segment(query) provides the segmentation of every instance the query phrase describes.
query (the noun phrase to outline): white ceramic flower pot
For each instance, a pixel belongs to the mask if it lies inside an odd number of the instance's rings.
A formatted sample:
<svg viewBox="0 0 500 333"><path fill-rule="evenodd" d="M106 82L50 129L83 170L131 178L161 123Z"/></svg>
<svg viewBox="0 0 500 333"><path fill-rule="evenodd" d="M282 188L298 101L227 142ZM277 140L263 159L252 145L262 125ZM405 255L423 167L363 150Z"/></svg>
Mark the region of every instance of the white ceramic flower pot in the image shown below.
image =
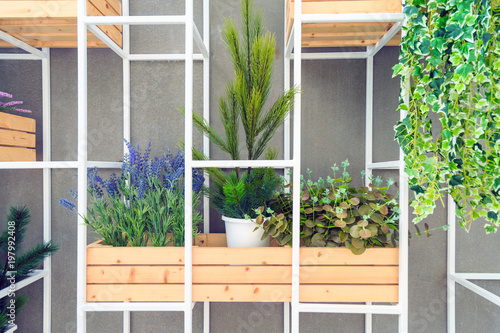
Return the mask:
<svg viewBox="0 0 500 333"><path fill-rule="evenodd" d="M260 228L254 232L254 230L257 225L253 220L249 220L222 216L222 218L225 222L227 245L229 247L265 247L269 246L269 237L264 240L261 240L264 230Z"/></svg>

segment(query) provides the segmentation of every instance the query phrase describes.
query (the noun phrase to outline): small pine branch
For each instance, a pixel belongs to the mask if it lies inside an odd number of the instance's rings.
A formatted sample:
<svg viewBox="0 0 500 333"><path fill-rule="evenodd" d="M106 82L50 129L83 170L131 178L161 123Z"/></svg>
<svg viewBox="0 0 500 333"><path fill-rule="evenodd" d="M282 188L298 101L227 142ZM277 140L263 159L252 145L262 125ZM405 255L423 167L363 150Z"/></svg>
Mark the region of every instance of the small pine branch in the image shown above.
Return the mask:
<svg viewBox="0 0 500 333"><path fill-rule="evenodd" d="M50 242L46 243L40 244L37 245L29 251L17 257L16 264L16 269L17 273L16 275L16 279L20 279L24 278L34 269L47 257L59 249L59 247Z"/></svg>
<svg viewBox="0 0 500 333"><path fill-rule="evenodd" d="M14 230L15 234L16 244L15 251L19 251L21 247L27 227L30 222L30 217L29 209L25 206L21 207L10 207L9 214L8 213L6 224L13 221L14 223L14 229L7 227L0 237L0 247L6 254L8 251L8 237L11 236L8 232Z"/></svg>

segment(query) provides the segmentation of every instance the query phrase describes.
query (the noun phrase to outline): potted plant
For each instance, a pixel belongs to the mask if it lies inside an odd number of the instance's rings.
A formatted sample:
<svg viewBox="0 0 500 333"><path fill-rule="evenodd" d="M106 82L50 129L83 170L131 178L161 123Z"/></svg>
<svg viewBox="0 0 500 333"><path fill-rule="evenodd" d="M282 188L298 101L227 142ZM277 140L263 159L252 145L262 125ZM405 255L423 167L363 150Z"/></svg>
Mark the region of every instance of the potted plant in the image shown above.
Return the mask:
<svg viewBox="0 0 500 333"><path fill-rule="evenodd" d="M297 89L293 88L283 93L272 103L267 101L270 93L276 42L274 35L265 31L261 11L254 10L252 0L241 0L242 19L241 34L232 19L226 19L222 35L233 64L235 77L227 84L225 95L219 99L219 117L224 127L224 134L220 134L199 114L193 113L194 126L208 136L212 143L228 154L234 160L240 160L239 145L239 130L240 124L244 131L248 160L255 160L263 155L269 142L288 115L293 103L293 99ZM255 230L255 223L248 218L255 217L254 209L267 203L270 198L270 194L278 179L271 169L254 170L250 168L244 173L236 167L231 174L225 174L216 168L206 168L215 186L207 192L216 208L221 212L226 223L226 234L229 230L228 245L238 244L238 241L251 236L247 230L245 238L238 234L235 242L232 241L232 231L234 226L239 225L248 230ZM200 151L194 151L194 158L206 159ZM277 152L267 152L266 159L276 156ZM264 246L267 244L259 241L255 246ZM265 109L267 102L269 107Z"/></svg>
<svg viewBox="0 0 500 333"><path fill-rule="evenodd" d="M398 234L399 210L395 197L387 192L394 181L389 179L386 186L382 186L382 179L371 177L369 186L355 188L350 185L351 179L347 171L348 161L340 163L343 170L340 176L335 175L339 170L336 164L332 167L333 173L333 178L329 176L325 180L320 178L314 183L311 178L309 169L307 180L302 175L300 212L301 238L302 245L310 247L336 247L345 246L354 254L363 254L367 248L378 247L395 247ZM268 213L272 213L272 217L266 219L261 216L263 221L264 237L271 236L281 245L291 245L292 233L292 196L290 192L281 191L275 197Z"/></svg>
<svg viewBox="0 0 500 333"><path fill-rule="evenodd" d="M14 101L4 102L0 101L0 161L36 161L36 155L35 147L36 143L36 123L35 119L19 116L14 113L32 113L29 110L17 108L24 103L21 101ZM0 91L0 100L4 98L12 98L11 94Z"/></svg>
<svg viewBox="0 0 500 333"><path fill-rule="evenodd" d="M165 246L171 242L176 246L184 246L184 191L183 187L184 159L181 151L174 157L170 154L166 154L161 158L150 158L150 144L142 156L139 144L135 150L130 143L126 142L130 153L125 155L120 178L112 173L108 179L103 180L98 174L97 168L88 169L88 191L91 201L86 214L83 218L86 224L102 237L104 244L114 246ZM201 215L196 209L199 204L199 194L204 179L201 171L196 168L193 172L193 237L197 232L197 226L201 221ZM74 211L76 206L73 202L62 198L59 203L70 210ZM77 198L76 192L70 191L73 196Z"/></svg>

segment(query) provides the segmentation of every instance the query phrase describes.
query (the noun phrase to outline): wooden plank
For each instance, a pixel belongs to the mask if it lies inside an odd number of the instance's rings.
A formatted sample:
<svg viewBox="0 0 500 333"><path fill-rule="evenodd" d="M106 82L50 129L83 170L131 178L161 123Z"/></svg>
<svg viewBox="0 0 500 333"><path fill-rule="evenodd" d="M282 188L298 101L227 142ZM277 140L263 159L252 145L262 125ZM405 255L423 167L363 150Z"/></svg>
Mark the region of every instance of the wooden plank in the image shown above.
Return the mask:
<svg viewBox="0 0 500 333"><path fill-rule="evenodd" d="M184 250L181 246L176 248L162 247L103 247L95 243L87 248L87 265L133 265L139 263L146 265L182 265L184 261ZM200 265L291 265L292 248L286 247L243 248L209 247L193 247L193 265ZM367 249L363 255L354 255L346 248L300 248L301 265L311 266L318 265L398 265L399 252L398 248L377 248Z"/></svg>
<svg viewBox="0 0 500 333"><path fill-rule="evenodd" d="M77 15L77 1L16 1L4 0L2 3L2 10L1 17L9 19L28 19L51 18L75 18Z"/></svg>
<svg viewBox="0 0 500 333"><path fill-rule="evenodd" d="M195 237L195 240L194 244L195 246L204 247L227 247L227 245L226 234L222 233L212 233L210 234L200 234Z"/></svg>
<svg viewBox="0 0 500 333"><path fill-rule="evenodd" d="M87 283L92 284L131 284L140 283L145 284L184 283L184 266L87 266Z"/></svg>
<svg viewBox="0 0 500 333"><path fill-rule="evenodd" d="M31 118L25 117L4 112L0 112L0 128L35 133L36 129L36 120Z"/></svg>
<svg viewBox="0 0 500 333"><path fill-rule="evenodd" d="M193 266L193 283L202 284L291 284L291 266ZM398 266L306 266L300 268L300 283L307 284L398 284ZM136 265L132 266L87 266L87 283L94 284L109 284L113 283L140 284L184 283L184 266L147 266Z"/></svg>
<svg viewBox="0 0 500 333"><path fill-rule="evenodd" d="M35 149L24 148L14 147L6 147L0 146L0 161L36 161L36 153Z"/></svg>
<svg viewBox="0 0 500 333"><path fill-rule="evenodd" d="M99 30L100 29L119 46L121 47L122 45L122 40L121 27L116 26L112 25L98 25ZM103 16L103 12L102 14L98 9L91 5L87 5L87 15L92 16Z"/></svg>
<svg viewBox="0 0 500 333"><path fill-rule="evenodd" d="M299 298L300 302L352 302L356 303L375 302L398 302L398 285L300 285L299 290Z"/></svg>
<svg viewBox="0 0 500 333"><path fill-rule="evenodd" d="M209 284L207 285L193 285L193 301L235 302L291 302L291 287L288 285L239 285ZM87 285L87 302L121 302L126 301L130 302L163 301L184 301L184 286L181 284L171 284L157 285L153 284L117 285L108 284L104 285Z"/></svg>
<svg viewBox="0 0 500 333"><path fill-rule="evenodd" d="M305 266L324 265L399 265L399 248L372 248L368 249L361 255L354 255L348 248L326 248L302 247L300 250L300 264Z"/></svg>
<svg viewBox="0 0 500 333"><path fill-rule="evenodd" d="M184 286L180 284L165 284L161 285L149 284L123 284L119 285L107 284L92 284L87 286L87 302L137 302L184 301ZM300 285L300 302L398 302L398 285L393 285ZM193 285L193 301L234 302L291 302L291 285L241 285L207 284L205 285Z"/></svg>
<svg viewBox="0 0 500 333"><path fill-rule="evenodd" d="M87 265L134 265L138 263L145 265L184 265L184 247L87 247Z"/></svg>
<svg viewBox="0 0 500 333"><path fill-rule="evenodd" d="M300 274L299 276L301 284L398 284L399 270L399 266L302 266L300 269Z"/></svg>
<svg viewBox="0 0 500 333"><path fill-rule="evenodd" d="M0 129L0 145L11 146L22 147L35 148L36 139L36 135L24 132L18 131Z"/></svg>
<svg viewBox="0 0 500 333"><path fill-rule="evenodd" d="M398 0L367 0L347 1L307 1L302 4L302 14L334 14L357 13L402 13L402 2ZM294 3L292 0L291 7L291 11L290 13L293 20L294 17Z"/></svg>
<svg viewBox="0 0 500 333"><path fill-rule="evenodd" d="M26 43L33 47L37 48L41 48L45 47L50 48L77 48L77 41L26 41ZM107 45L100 41L88 41L87 46L90 48L107 48ZM15 47L17 48L17 46L14 46L9 43L0 40L0 47L10 48Z"/></svg>

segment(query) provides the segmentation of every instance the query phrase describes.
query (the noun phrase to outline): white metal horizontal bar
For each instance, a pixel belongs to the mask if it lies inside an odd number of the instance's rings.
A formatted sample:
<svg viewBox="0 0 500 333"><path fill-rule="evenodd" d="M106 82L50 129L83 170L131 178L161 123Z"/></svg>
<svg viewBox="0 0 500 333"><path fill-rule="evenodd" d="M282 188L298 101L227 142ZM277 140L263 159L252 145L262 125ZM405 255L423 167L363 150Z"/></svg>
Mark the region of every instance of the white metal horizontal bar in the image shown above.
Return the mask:
<svg viewBox="0 0 500 333"><path fill-rule="evenodd" d="M80 308L84 311L89 312L97 311L95 312L134 311L177 311L181 312L185 310L184 302L153 302L149 303L143 302L111 302L109 303L86 303Z"/></svg>
<svg viewBox="0 0 500 333"><path fill-rule="evenodd" d="M119 169L122 167L123 163L121 162L114 162L96 161L89 161L87 162L89 167L96 167L104 169L113 169L117 168Z"/></svg>
<svg viewBox="0 0 500 333"><path fill-rule="evenodd" d="M295 23L292 27L288 41L286 46L285 57L288 58L291 56L292 51L294 47L294 39L295 27Z"/></svg>
<svg viewBox="0 0 500 333"><path fill-rule="evenodd" d="M382 162L370 163L367 166L368 169L398 169L400 165L400 161L398 160L394 161Z"/></svg>
<svg viewBox="0 0 500 333"><path fill-rule="evenodd" d="M91 25L120 25L124 24L137 25L151 25L174 24L185 24L186 20L185 15L166 15L164 16L89 16L83 17L84 24Z"/></svg>
<svg viewBox="0 0 500 333"><path fill-rule="evenodd" d="M204 43L202 36L201 36L197 27L196 24L193 23L193 34L194 40L197 45L203 56L207 59L209 58L209 54L207 48Z"/></svg>
<svg viewBox="0 0 500 333"><path fill-rule="evenodd" d="M193 161L192 164L194 168L199 168L214 167L221 168L250 167L254 168L265 167L279 168L292 167L295 165L293 160L218 160L214 161Z"/></svg>
<svg viewBox="0 0 500 333"><path fill-rule="evenodd" d="M73 161L53 161L49 162L35 161L33 162L0 162L0 169L42 169L47 168L56 169L77 168L77 162Z"/></svg>
<svg viewBox="0 0 500 333"><path fill-rule="evenodd" d="M454 275L460 278L468 280L500 280L500 273L455 273Z"/></svg>
<svg viewBox="0 0 500 333"><path fill-rule="evenodd" d="M0 31L0 39L6 41L14 46L18 47L40 58L46 58L46 54L38 49L37 49L18 39L2 31Z"/></svg>
<svg viewBox="0 0 500 333"><path fill-rule="evenodd" d="M128 56L128 60L133 61L185 61L186 57L185 54L131 54ZM203 55L198 53L197 54L193 54L193 59L199 61L203 60Z"/></svg>
<svg viewBox="0 0 500 333"><path fill-rule="evenodd" d="M9 325L6 331L4 332L7 333L11 333L17 330L18 326L16 325Z"/></svg>
<svg viewBox="0 0 500 333"><path fill-rule="evenodd" d="M51 169L72 169L78 167L78 161L49 161L45 162L41 161L37 161L35 162L0 162L0 170L3 169L42 169L46 168ZM112 162L92 161L88 161L88 167L109 168L122 168L122 162Z"/></svg>
<svg viewBox="0 0 500 333"><path fill-rule="evenodd" d="M369 54L370 56L374 55L379 52L381 48L387 44L387 42L391 40L401 28L402 24L402 22L400 21L395 23L373 47L370 51Z"/></svg>
<svg viewBox="0 0 500 333"><path fill-rule="evenodd" d="M346 23L369 22L399 22L404 20L404 14L400 13L370 13L368 14L362 13L358 14L301 14L302 23Z"/></svg>
<svg viewBox="0 0 500 333"><path fill-rule="evenodd" d="M123 59L127 59L127 55L126 54L120 46L119 46L100 29L95 25L88 25L87 27L89 31L90 31L103 42L112 50L119 56Z"/></svg>
<svg viewBox="0 0 500 333"><path fill-rule="evenodd" d="M365 51L360 52L328 52L320 53L322 52L316 53L301 53L302 60L321 60L344 59L365 59L368 57L368 53ZM292 53L291 57L293 60L294 56Z"/></svg>
<svg viewBox="0 0 500 333"><path fill-rule="evenodd" d="M493 293L465 279L460 277L455 274L451 274L450 276L452 280L460 284L464 287L470 290L480 296L497 305L498 306L500 306L500 296L496 295Z"/></svg>
<svg viewBox="0 0 500 333"><path fill-rule="evenodd" d="M399 304L393 305L385 305L347 304L329 304L307 303L299 303L299 312L326 313L347 313L384 314L389 314L397 315L401 314L401 308Z"/></svg>
<svg viewBox="0 0 500 333"><path fill-rule="evenodd" d="M0 60L43 60L40 57L32 54L16 53L2 53L4 54L0 54Z"/></svg>
<svg viewBox="0 0 500 333"><path fill-rule="evenodd" d="M47 276L48 272L44 270L34 270L28 277L16 283L15 284L15 291L16 291L39 280L46 276ZM0 291L0 298L2 298L6 297L9 293L9 287L6 287Z"/></svg>

